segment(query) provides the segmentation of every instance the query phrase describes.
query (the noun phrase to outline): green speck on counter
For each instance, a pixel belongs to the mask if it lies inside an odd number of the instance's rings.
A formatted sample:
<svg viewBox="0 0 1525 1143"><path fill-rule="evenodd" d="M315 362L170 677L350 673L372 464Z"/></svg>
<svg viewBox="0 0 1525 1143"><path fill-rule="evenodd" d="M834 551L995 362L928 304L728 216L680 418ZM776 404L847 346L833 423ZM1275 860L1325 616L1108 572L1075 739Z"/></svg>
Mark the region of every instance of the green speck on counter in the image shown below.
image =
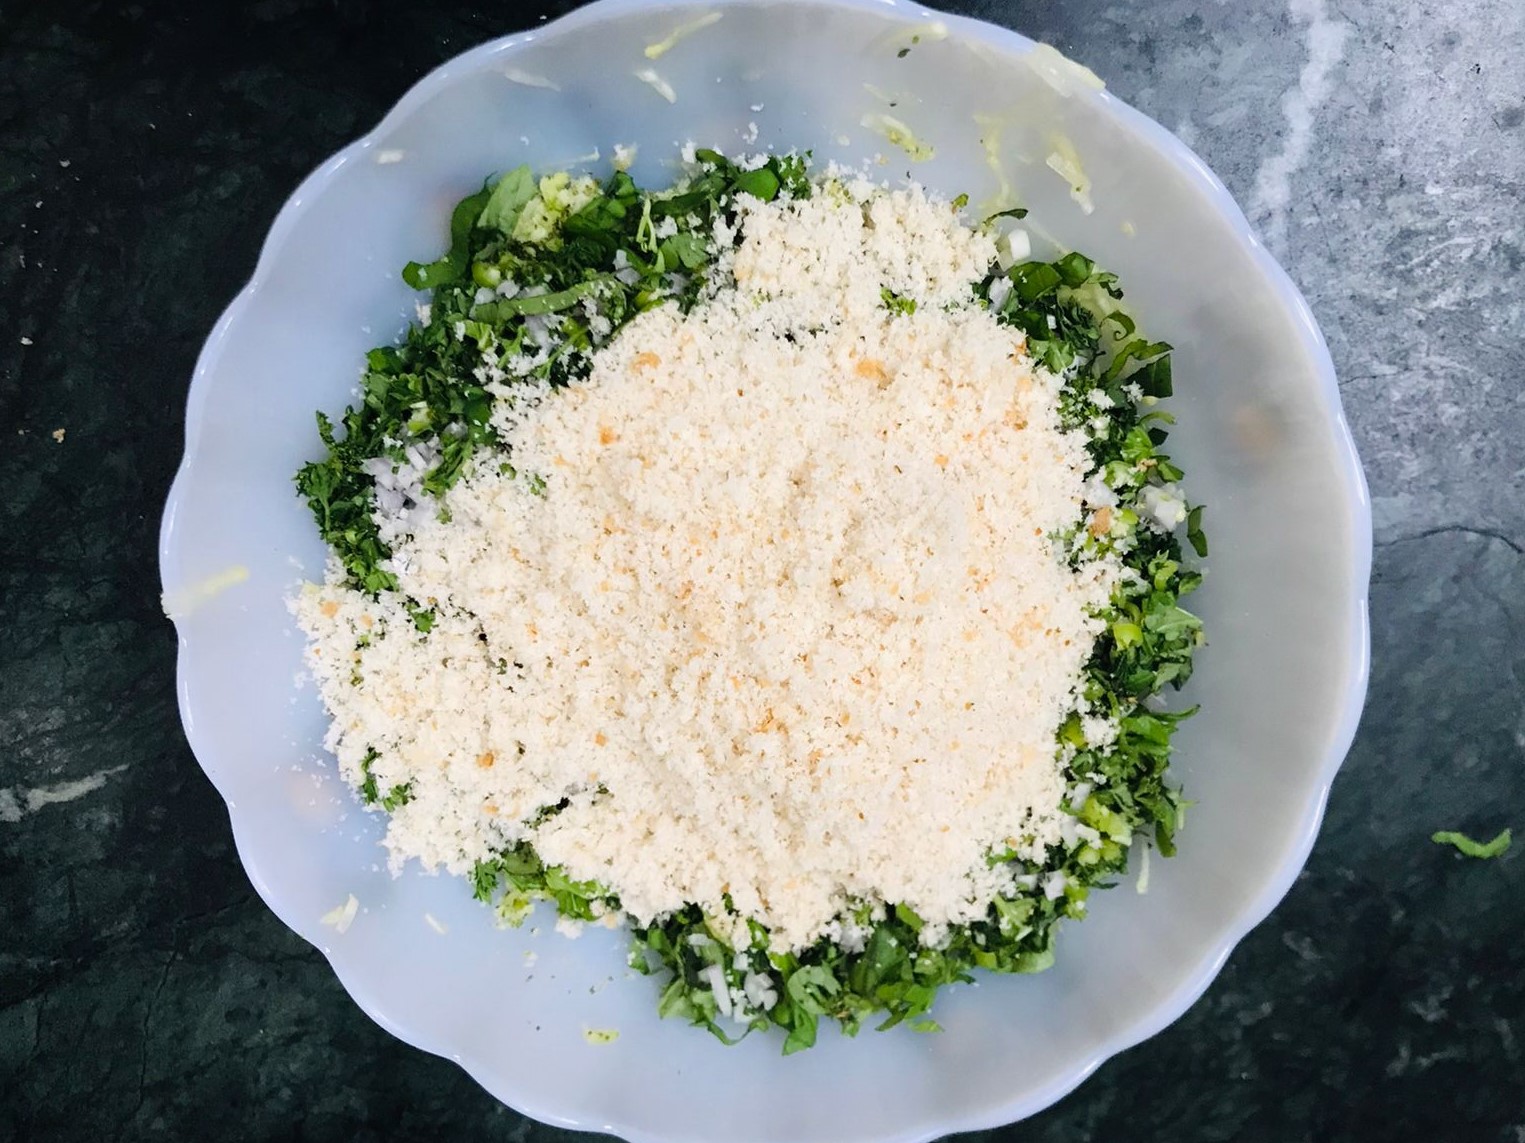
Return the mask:
<svg viewBox="0 0 1525 1143"><path fill-rule="evenodd" d="M1490 841L1485 843L1479 842L1463 833L1455 831L1439 831L1433 834L1431 839L1434 843L1453 846L1463 855L1471 858L1488 859L1500 856L1509 849L1512 839L1511 830L1506 828Z"/></svg>
<svg viewBox="0 0 1525 1143"><path fill-rule="evenodd" d="M610 1044L618 1039L620 1032L616 1029L597 1029L587 1028L583 1033L585 1040L592 1045L600 1046Z"/></svg>

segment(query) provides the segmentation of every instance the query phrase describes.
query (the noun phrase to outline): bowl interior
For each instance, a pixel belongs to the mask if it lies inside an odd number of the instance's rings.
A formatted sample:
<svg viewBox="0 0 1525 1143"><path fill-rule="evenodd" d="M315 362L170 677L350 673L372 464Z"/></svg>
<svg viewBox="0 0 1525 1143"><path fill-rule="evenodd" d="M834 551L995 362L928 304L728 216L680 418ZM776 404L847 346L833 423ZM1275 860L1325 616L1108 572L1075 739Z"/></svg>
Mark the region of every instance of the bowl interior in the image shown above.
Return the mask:
<svg viewBox="0 0 1525 1143"><path fill-rule="evenodd" d="M305 182L277 223L253 281L209 341L191 393L185 461L166 510L162 553L165 590L179 605L181 710L195 753L228 801L241 853L258 890L285 922L324 950L358 1003L401 1038L461 1061L492 1093L536 1117L639 1139L910 1140L1007 1121L1046 1106L1106 1057L1171 1021L1207 984L1231 946L1286 891L1310 844L1328 782L1349 740L1365 681L1364 591L1370 539L1363 488L1321 339L1297 293L1258 247L1216 179L1163 130L1105 94L1060 91L1026 58L1027 40L969 21L873 0L661 7L607 0L554 25L470 52L426 80L375 131ZM324 553L290 477L317 449L312 410L339 411L354 392L363 351L400 333L416 302L397 271L440 251L451 205L492 173L520 163L607 173L613 143L638 145L637 180L664 184L683 140L728 150L810 148L819 162L881 159L884 178L912 176L943 193L995 204L1004 189L1031 208L1036 234L1057 247L1080 249L1118 273L1144 329L1176 346L1173 450L1193 500L1205 502L1212 549L1207 585L1195 599L1211 638L1183 701L1204 707L1180 734L1176 773L1195 805L1176 860L1154 860L1147 896L1126 887L1096 898L1091 918L1062 932L1057 966L1045 974L947 990L936 1011L944 1034L866 1033L853 1043L828 1033L815 1051L784 1060L767 1036L730 1048L654 1014L655 985L624 970L622 935L597 929L566 942L542 911L521 931L500 931L454 879L386 873L377 820L354 805L321 749L325 721L313 690L297 686L302 646L283 601L300 579L321 576ZM1086 214L1045 159L1067 144L1080 155L1095 208ZM937 151L919 163L868 126L888 114ZM651 60L643 49L710 11L722 16ZM343 935L319 920L353 893L362 910ZM648 68L673 90L672 103L638 73ZM594 1046L584 1031L613 1028L619 1040Z"/></svg>

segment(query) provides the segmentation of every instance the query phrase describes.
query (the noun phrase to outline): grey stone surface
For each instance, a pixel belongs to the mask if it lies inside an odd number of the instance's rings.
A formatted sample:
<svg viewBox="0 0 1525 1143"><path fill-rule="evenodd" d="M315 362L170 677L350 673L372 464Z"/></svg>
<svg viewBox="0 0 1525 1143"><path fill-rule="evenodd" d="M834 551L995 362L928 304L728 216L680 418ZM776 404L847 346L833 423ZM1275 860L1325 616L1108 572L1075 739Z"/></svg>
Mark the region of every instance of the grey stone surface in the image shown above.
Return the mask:
<svg viewBox="0 0 1525 1143"><path fill-rule="evenodd" d="M0 13L0 429L7 437L0 540L0 1139L206 1138L333 1140L442 1137L545 1141L571 1137L500 1108L453 1066L390 1040L347 999L320 957L265 911L238 866L223 808L180 737L173 696L174 635L158 611L154 545L161 502L178 456L183 397L198 344L249 271L267 223L303 173L373 122L427 68L476 42L561 11L420 0L265 0L237 11L185 0L4 5ZM1047 1113L979 1140L1525 1141L1525 862L1517 849L1496 862L1468 861L1428 843L1433 828L1525 828L1525 234L1525 10L1517 0L1238 0L1177 0L1116 4L973 0L962 9L1050 41L1095 68L1115 91L1185 137L1221 175L1305 291L1328 337L1373 491L1378 546L1372 593L1374 668L1369 709L1309 866L1283 905L1242 944L1205 998L1167 1032L1119 1058Z"/></svg>

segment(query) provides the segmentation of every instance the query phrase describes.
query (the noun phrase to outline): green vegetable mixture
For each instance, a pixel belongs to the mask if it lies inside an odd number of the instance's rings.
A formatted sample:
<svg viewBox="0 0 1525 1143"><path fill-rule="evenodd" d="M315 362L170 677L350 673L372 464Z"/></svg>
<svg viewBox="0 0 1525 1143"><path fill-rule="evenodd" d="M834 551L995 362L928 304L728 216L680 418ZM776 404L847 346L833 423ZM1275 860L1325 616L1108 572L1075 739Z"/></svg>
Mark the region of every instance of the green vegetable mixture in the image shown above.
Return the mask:
<svg viewBox="0 0 1525 1143"><path fill-rule="evenodd" d="M1041 864L993 851L989 862L1014 861L1018 887L975 923L956 927L935 948L920 945L921 918L905 906L856 905L855 920L872 931L861 951L847 951L825 937L799 954L773 951L763 926L750 921L751 945L734 949L693 905L634 932L631 966L666 978L658 1007L727 1039L742 1029L724 1019L713 988L719 975L730 989L761 973L775 999L748 1027L783 1029L786 1054L814 1045L821 1020L834 1020L850 1035L867 1023L936 1031L928 1012L941 985L970 980L974 969L1033 973L1051 965L1059 920L1082 917L1092 891L1116 885L1135 846L1151 843L1170 856L1187 804L1166 777L1172 732L1191 711L1170 714L1148 700L1188 681L1202 623L1180 603L1202 580L1185 562L1175 531L1146 525L1159 497L1183 475L1162 450L1172 417L1154 404L1173 392L1169 344L1148 341L1119 307L1118 279L1076 252L1056 259L992 268L975 290L1000 321L1023 330L1033 358L1065 379L1060 407L1065 426L1086 432L1093 471L1117 494L1108 529L1080 525L1054 540L1073 564L1114 551L1134 573L1119 580L1084 676L1083 703L1057 731L1073 811L1094 840L1052 847ZM375 521L375 489L363 464L374 456L404 461L402 439L432 442L439 455L423 486L437 498L479 452L502 451L489 422L492 399L475 377L485 349L500 357L536 351L536 316L556 313L563 318L531 376L558 386L586 375L594 352L639 312L662 304L698 305L713 261L713 220L734 215L737 195L810 197L814 189L806 157L776 156L751 171L703 149L689 177L669 191L645 191L620 171L601 184L559 173L540 178L519 166L461 202L452 213L448 253L402 272L409 285L430 293L430 320L413 325L400 344L370 351L360 400L336 424L317 414L325 456L301 468L296 484L353 585L372 594L397 589ZM573 881L522 844L476 866L474 894L516 923L542 898L567 918L591 920L620 904L599 884ZM361 799L390 811L410 799L406 785L380 791L366 764ZM1113 744L1094 749L1082 733L1082 715L1108 717L1121 728ZM1186 539L1199 557L1207 554L1200 506L1186 516ZM412 609L419 631L428 632L434 614L420 601ZM506 277L526 288L506 298L494 291ZM915 306L886 290L883 304L892 310ZM1025 212L1007 211L982 223L994 227Z"/></svg>

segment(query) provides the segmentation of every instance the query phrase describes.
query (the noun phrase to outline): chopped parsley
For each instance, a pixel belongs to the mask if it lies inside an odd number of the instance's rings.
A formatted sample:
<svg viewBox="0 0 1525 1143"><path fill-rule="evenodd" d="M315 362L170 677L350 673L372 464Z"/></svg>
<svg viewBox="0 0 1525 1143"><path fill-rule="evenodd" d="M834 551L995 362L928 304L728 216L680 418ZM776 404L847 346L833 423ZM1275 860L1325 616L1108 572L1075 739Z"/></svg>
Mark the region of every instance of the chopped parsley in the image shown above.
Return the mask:
<svg viewBox="0 0 1525 1143"><path fill-rule="evenodd" d="M1512 834L1510 828L1505 828L1489 842L1480 842L1461 832L1453 831L1438 831L1432 835L1431 839L1435 844L1451 845L1463 855L1470 858L1487 859L1498 857L1507 852L1512 842Z"/></svg>
<svg viewBox="0 0 1525 1143"><path fill-rule="evenodd" d="M372 765L379 755L373 749L368 751L361 765L362 780L358 789L362 802L367 805L379 805L387 812L392 812L412 799L411 783L395 784L383 796L380 792L377 780L371 770Z"/></svg>

